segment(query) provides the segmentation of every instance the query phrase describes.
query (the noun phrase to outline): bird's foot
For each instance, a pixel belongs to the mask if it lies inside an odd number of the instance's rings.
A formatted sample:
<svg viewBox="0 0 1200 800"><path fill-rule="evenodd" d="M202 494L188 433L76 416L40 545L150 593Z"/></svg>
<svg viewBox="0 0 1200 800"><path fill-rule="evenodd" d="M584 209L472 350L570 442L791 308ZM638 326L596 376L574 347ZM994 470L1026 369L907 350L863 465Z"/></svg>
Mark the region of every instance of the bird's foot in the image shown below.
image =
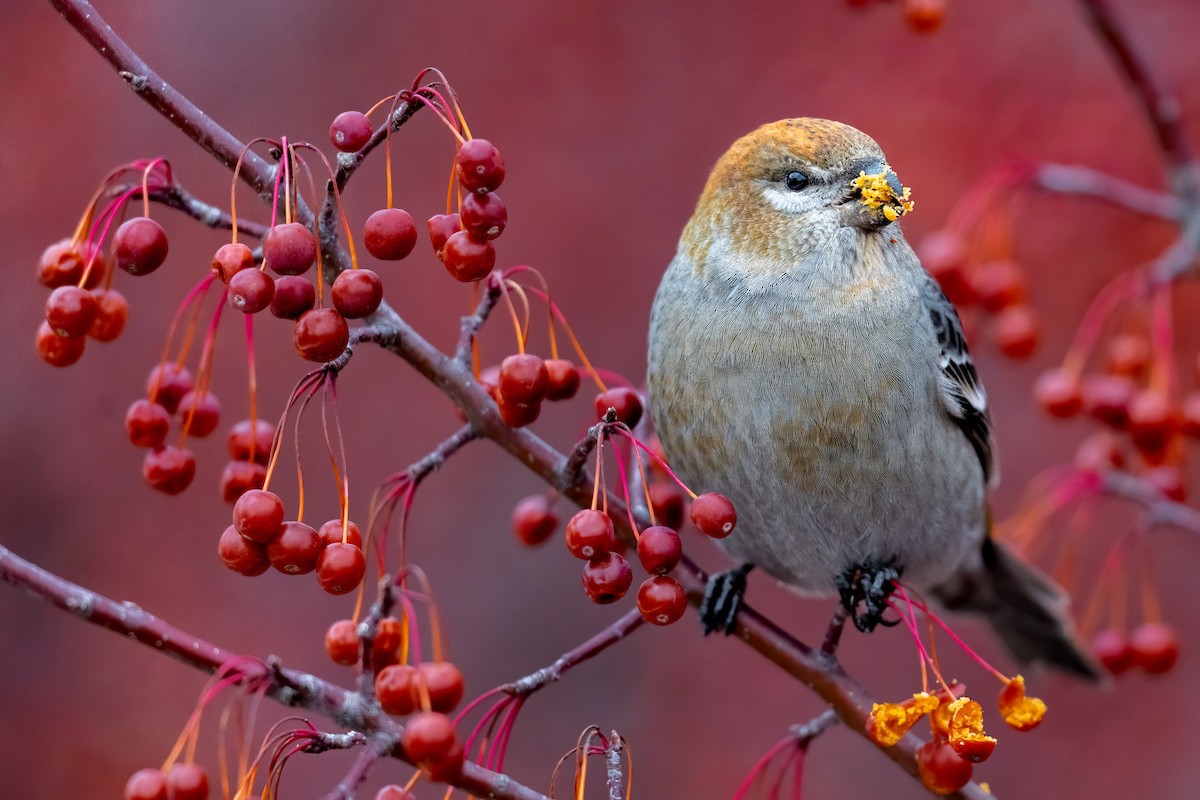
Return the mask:
<svg viewBox="0 0 1200 800"><path fill-rule="evenodd" d="M888 600L895 589L900 575L893 558L885 562L869 561L850 568L837 577L836 582L842 605L848 613L859 631L870 632L879 624L889 627L896 625L900 620L888 620L883 617L888 607Z"/></svg>
<svg viewBox="0 0 1200 800"><path fill-rule="evenodd" d="M753 568L753 564L745 564L741 566L710 575L699 610L699 613L705 636L716 631L722 631L727 635L732 634L747 586L747 576Z"/></svg>

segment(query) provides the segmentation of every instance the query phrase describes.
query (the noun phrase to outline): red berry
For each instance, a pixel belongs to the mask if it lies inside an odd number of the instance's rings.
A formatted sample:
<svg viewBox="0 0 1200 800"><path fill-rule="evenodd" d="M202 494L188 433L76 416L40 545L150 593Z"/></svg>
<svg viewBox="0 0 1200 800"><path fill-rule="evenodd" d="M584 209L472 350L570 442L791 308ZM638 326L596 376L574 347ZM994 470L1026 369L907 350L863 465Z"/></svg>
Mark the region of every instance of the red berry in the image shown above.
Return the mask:
<svg viewBox="0 0 1200 800"><path fill-rule="evenodd" d="M270 229L263 241L264 264L280 275L300 275L306 272L313 264L317 254L317 242L312 232L302 223L292 222L274 226Z"/></svg>
<svg viewBox="0 0 1200 800"><path fill-rule="evenodd" d="M413 795L402 787L394 784L382 787L376 795L374 800L415 800Z"/></svg>
<svg viewBox="0 0 1200 800"><path fill-rule="evenodd" d="M461 282L469 282L481 280L491 272L495 264L495 250L489 241L479 242L472 239L466 231L459 231L448 238L441 252L441 258L450 275Z"/></svg>
<svg viewBox="0 0 1200 800"><path fill-rule="evenodd" d="M160 769L147 768L135 772L126 783L124 790L124 800L167 800L167 789L166 778Z"/></svg>
<svg viewBox="0 0 1200 800"><path fill-rule="evenodd" d="M967 261L967 249L962 237L955 233L943 230L930 233L918 246L917 251L923 266L939 284L946 295L957 306L967 306L976 302L978 298L973 286L966 275Z"/></svg>
<svg viewBox="0 0 1200 800"><path fill-rule="evenodd" d="M535 422L540 413L540 403L529 404L513 403L501 396L497 401L500 414L505 423L514 428L524 427Z"/></svg>
<svg viewBox="0 0 1200 800"><path fill-rule="evenodd" d="M580 375L573 363L564 359L547 359L544 363L547 371L548 381L546 399L553 401L567 400L574 397L580 387Z"/></svg>
<svg viewBox="0 0 1200 800"><path fill-rule="evenodd" d="M1019 266L1010 261L995 261L982 266L975 278L975 286L981 304L986 311L996 313L1006 308L1024 303L1027 295L1026 276Z"/></svg>
<svg viewBox="0 0 1200 800"><path fill-rule="evenodd" d="M933 740L922 745L917 754L917 762L921 779L927 789L938 795L950 794L958 791L970 782L973 771L972 764L958 756L947 740Z"/></svg>
<svg viewBox="0 0 1200 800"><path fill-rule="evenodd" d="M565 536L568 548L575 557L585 560L591 560L613 550L616 544L614 525L610 517L600 510L585 509L576 513L566 525Z"/></svg>
<svg viewBox="0 0 1200 800"><path fill-rule="evenodd" d="M412 684L413 698L419 701L427 696L431 710L444 713L451 711L461 702L464 694L464 681L460 670L451 662L428 662L417 665Z"/></svg>
<svg viewBox="0 0 1200 800"><path fill-rule="evenodd" d="M413 682L416 671L413 667L407 665L393 664L381 669L376 676L375 685L375 692L381 707L386 713L399 716L411 714L418 706L413 688Z"/></svg>
<svg viewBox="0 0 1200 800"><path fill-rule="evenodd" d="M163 445L169 432L170 420L169 412L162 406L144 399L133 402L127 411L125 422L127 433L131 443L136 447L157 448Z"/></svg>
<svg viewBox="0 0 1200 800"><path fill-rule="evenodd" d="M361 643L358 635L356 623L348 618L333 623L326 632L324 641L326 651L334 663L349 666L357 664L361 656Z"/></svg>
<svg viewBox="0 0 1200 800"><path fill-rule="evenodd" d="M449 238L462 229L459 213L444 215L439 214L429 218L427 225L431 241L435 254L440 261L443 257L443 250Z"/></svg>
<svg viewBox="0 0 1200 800"><path fill-rule="evenodd" d="M520 501L513 510L511 521L513 531L519 541L527 546L537 546L548 540L558 525L559 520L553 509L553 504L546 496L538 494L527 497Z"/></svg>
<svg viewBox="0 0 1200 800"><path fill-rule="evenodd" d="M1175 414L1170 399L1165 392L1150 389L1146 389L1136 393L1129 402L1128 412L1130 432L1136 446L1143 451L1161 451L1166 445L1175 428Z"/></svg>
<svg viewBox="0 0 1200 800"><path fill-rule="evenodd" d="M1144 336L1136 334L1118 334L1110 340L1106 348L1106 367L1110 374L1139 378L1144 374L1150 362L1151 348L1148 339Z"/></svg>
<svg viewBox="0 0 1200 800"><path fill-rule="evenodd" d="M296 324L294 335L295 347L303 359L318 362L327 362L336 358L343 353L349 341L349 329L345 319L338 311L332 308L325 307L311 310L301 315Z"/></svg>
<svg viewBox="0 0 1200 800"><path fill-rule="evenodd" d="M1032 355L1039 340L1040 328L1036 315L1027 305L1015 305L1007 308L1000 312L996 319L996 332L997 342L1003 354L1014 359L1022 359Z"/></svg>
<svg viewBox="0 0 1200 800"><path fill-rule="evenodd" d="M1077 376L1060 367L1041 373L1034 385L1033 391L1036 400L1050 415L1062 418L1068 418L1076 415L1082 410L1083 404L1081 383Z"/></svg>
<svg viewBox="0 0 1200 800"><path fill-rule="evenodd" d="M634 389L627 387L615 387L607 390L596 396L594 403L597 419L603 419L609 408L615 409L617 421L624 422L629 428L634 428L640 420L643 412L643 406L639 395Z"/></svg>
<svg viewBox="0 0 1200 800"><path fill-rule="evenodd" d="M945 0L905 0L904 15L906 21L911 30L920 33L929 33L937 30L942 25L945 15Z"/></svg>
<svg viewBox="0 0 1200 800"><path fill-rule="evenodd" d="M153 488L169 495L179 494L190 485L195 475L195 457L188 449L166 446L146 453L143 464L143 476L147 483Z"/></svg>
<svg viewBox="0 0 1200 800"><path fill-rule="evenodd" d="M158 269L164 262L168 253L168 242L165 232L159 223L147 217L135 217L124 222L117 230L113 238L113 243L116 265L130 274L137 276L148 274Z"/></svg>
<svg viewBox="0 0 1200 800"><path fill-rule="evenodd" d="M242 495L235 504L232 513L232 522L238 533L250 540L261 544L265 544L278 536L282 529L284 518L284 506L277 494L265 490L250 490Z"/></svg>
<svg viewBox="0 0 1200 800"><path fill-rule="evenodd" d="M632 581L632 570L624 557L615 553L603 553L585 564L582 576L583 586L588 597L597 604L609 604L621 599L627 593Z"/></svg>
<svg viewBox="0 0 1200 800"><path fill-rule="evenodd" d="M327 521L317 530L325 546L343 542L343 526L340 518ZM348 521L345 537L345 543L361 549L363 540L359 526L353 521Z"/></svg>
<svg viewBox="0 0 1200 800"><path fill-rule="evenodd" d="M1114 434L1106 431L1099 431L1083 441L1076 450L1075 459L1075 466L1082 471L1099 472L1109 469L1122 467L1125 462L1125 456L1121 449L1120 443Z"/></svg>
<svg viewBox="0 0 1200 800"><path fill-rule="evenodd" d="M699 495L691 502L690 518L696 528L706 535L718 539L727 537L734 530L737 520L736 510L728 498L718 493L712 492Z"/></svg>
<svg viewBox="0 0 1200 800"><path fill-rule="evenodd" d="M1141 475L1142 480L1165 497L1182 503L1187 497L1187 488L1181 469L1170 465L1161 465L1147 468Z"/></svg>
<svg viewBox="0 0 1200 800"><path fill-rule="evenodd" d="M87 335L100 342L110 342L118 338L123 331L128 317L128 304L124 296L118 291L111 289L98 289L93 292L97 305L97 315Z"/></svg>
<svg viewBox="0 0 1200 800"><path fill-rule="evenodd" d="M637 553L643 568L652 575L665 575L676 567L682 555L681 541L676 531L668 527L659 525L646 528L638 538Z"/></svg>
<svg viewBox="0 0 1200 800"><path fill-rule="evenodd" d="M82 357L87 339L80 337L65 337L57 335L49 324L43 321L39 326L36 337L36 345L39 356L48 364L58 367L64 367L72 365Z"/></svg>
<svg viewBox="0 0 1200 800"><path fill-rule="evenodd" d="M253 461L266 465L269 460L275 429L268 421L259 418L254 420L243 420L233 425L230 430L227 442L228 451L231 459L238 461Z"/></svg>
<svg viewBox="0 0 1200 800"><path fill-rule="evenodd" d="M304 574L315 570L322 551L322 542L316 530L304 523L295 521L284 522L278 536L267 543L267 554L272 567L286 574Z"/></svg>
<svg viewBox="0 0 1200 800"><path fill-rule="evenodd" d="M1099 631L1092 639L1091 648L1092 653L1110 674L1117 676L1128 670L1134 664L1134 654L1127 636L1120 630L1110 628Z"/></svg>
<svg viewBox="0 0 1200 800"><path fill-rule="evenodd" d="M676 530L680 528L684 520L685 504L684 494L673 481L666 481L660 480L649 484L650 505L654 512L656 522L660 525Z"/></svg>
<svg viewBox="0 0 1200 800"><path fill-rule="evenodd" d="M466 141L460 147L456 157L459 181L467 191L485 193L495 191L503 182L505 175L505 167L503 159L497 148L485 139L474 138Z"/></svg>
<svg viewBox="0 0 1200 800"><path fill-rule="evenodd" d="M95 259L91 269L88 273L87 288L93 288L99 285L107 271L107 265L101 253L95 246L84 243L76 243L69 237L47 247L40 257L37 268L37 277L42 284L51 289L67 285L78 285L83 277L87 264L88 258L94 255Z"/></svg>
<svg viewBox="0 0 1200 800"><path fill-rule="evenodd" d="M150 400L163 406L168 412L173 413L177 410L181 399L193 389L193 379L187 368L171 362L164 362L152 370L148 378L146 391Z"/></svg>
<svg viewBox="0 0 1200 800"><path fill-rule="evenodd" d="M417 240L417 230L412 216L405 210L394 208L377 210L365 220L363 230L363 242L369 253L376 258L383 260L401 260L408 256L414 248Z"/></svg>
<svg viewBox="0 0 1200 800"><path fill-rule="evenodd" d="M209 793L209 787L207 775L203 768L193 763L184 764L176 763L171 767L166 776L168 800L207 800Z"/></svg>
<svg viewBox="0 0 1200 800"><path fill-rule="evenodd" d="M374 313L382 302L383 294L382 282L377 274L370 270L361 268L342 271L332 284L331 294L333 305L346 319L360 319Z"/></svg>
<svg viewBox="0 0 1200 800"><path fill-rule="evenodd" d="M500 367L498 387L502 397L506 402L520 404L538 404L545 398L548 386L548 372L542 359L535 355L526 353L506 357L502 362Z"/></svg>
<svg viewBox="0 0 1200 800"><path fill-rule="evenodd" d="M1083 403L1090 416L1115 429L1124 429L1128 424L1129 405L1136 391L1136 385L1133 380L1127 377L1106 375L1091 375L1083 381Z"/></svg>
<svg viewBox="0 0 1200 800"><path fill-rule="evenodd" d="M270 306L275 292L275 281L265 271L257 269L241 270L230 279L228 290L228 302L231 307L247 314L254 314L262 311Z"/></svg>
<svg viewBox="0 0 1200 800"><path fill-rule="evenodd" d="M360 111L345 111L335 117L330 127L329 134L331 142L336 149L343 152L355 152L362 148L371 138L373 127L368 117Z"/></svg>
<svg viewBox="0 0 1200 800"><path fill-rule="evenodd" d="M318 582L323 590L330 594L339 595L351 592L361 583L366 571L366 560L360 547L347 543L337 542L325 545L318 533L318 539L322 545L316 567Z"/></svg>
<svg viewBox="0 0 1200 800"><path fill-rule="evenodd" d="M256 462L234 460L227 463L222 472L220 479L220 490L224 502L232 504L245 493L253 489L261 489L265 482L266 476L266 467Z"/></svg>
<svg viewBox="0 0 1200 800"><path fill-rule="evenodd" d="M653 576L642 582L637 595L637 606L642 618L653 624L663 626L672 624L682 617L686 609L687 601L686 594L681 584L674 579L666 576Z"/></svg>
<svg viewBox="0 0 1200 800"><path fill-rule="evenodd" d="M254 267L254 261L251 249L243 243L227 243L218 248L212 260L211 265L212 270L223 283L228 284L237 273Z"/></svg>
<svg viewBox="0 0 1200 800"><path fill-rule="evenodd" d="M373 643L373 651L376 659L383 657L391 660L387 663L394 663L395 658L403 643L404 637L404 628L401 622L393 617L386 617L380 620ZM375 670L380 671L378 665Z"/></svg>
<svg viewBox="0 0 1200 800"><path fill-rule="evenodd" d="M496 194L486 194L470 193L462 202L460 212L461 224L471 237L479 241L497 239L506 227L508 216L505 204Z"/></svg>
<svg viewBox="0 0 1200 800"><path fill-rule="evenodd" d="M401 740L404 752L413 763L430 774L434 780L444 780L454 775L461 769L464 755L462 747L459 743L451 720L443 714L431 711L419 713L410 718L404 728Z"/></svg>
<svg viewBox="0 0 1200 800"><path fill-rule="evenodd" d="M269 568L269 561L264 546L249 540L237 532L236 528L230 524L221 534L218 544L218 555L223 564L232 571L245 576L251 577L263 574Z"/></svg>
<svg viewBox="0 0 1200 800"><path fill-rule="evenodd" d="M1170 671L1176 663L1179 653L1179 645L1178 636L1173 627L1161 622L1146 622L1135 628L1130 640L1134 663L1147 673L1160 674Z"/></svg>
<svg viewBox="0 0 1200 800"><path fill-rule="evenodd" d="M99 311L95 296L89 290L75 286L61 286L53 290L45 305L46 320L55 333L63 337L83 337L90 331Z"/></svg>
<svg viewBox="0 0 1200 800"><path fill-rule="evenodd" d="M203 438L215 431L219 423L221 407L219 399L210 391L197 392L193 390L181 398L178 409L183 429L188 435Z"/></svg>
<svg viewBox="0 0 1200 800"><path fill-rule="evenodd" d="M274 292L270 304L270 311L276 317L286 319L297 319L304 313L310 310L315 306L316 298L316 291L312 283L304 277L298 276L281 276L274 281Z"/></svg>

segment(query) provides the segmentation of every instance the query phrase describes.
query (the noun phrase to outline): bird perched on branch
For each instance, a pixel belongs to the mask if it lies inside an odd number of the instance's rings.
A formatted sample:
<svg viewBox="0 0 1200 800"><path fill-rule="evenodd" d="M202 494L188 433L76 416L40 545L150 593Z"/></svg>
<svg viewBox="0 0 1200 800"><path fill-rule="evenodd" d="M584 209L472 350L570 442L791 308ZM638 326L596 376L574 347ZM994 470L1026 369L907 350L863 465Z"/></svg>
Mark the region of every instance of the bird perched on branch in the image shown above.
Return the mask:
<svg viewBox="0 0 1200 800"><path fill-rule="evenodd" d="M729 496L740 521L723 546L748 566L716 576L703 612L706 629L731 626L750 565L760 568L804 595L838 595L860 629L871 630L881 621L896 580L936 596L946 607L983 613L1020 661L1041 661L1081 675L1096 676L1095 668L1073 638L1062 590L991 538L985 489L997 477L986 396L972 364L956 311L905 240L896 221L913 205L875 140L839 122L802 117L765 125L734 143L715 165L656 295L650 327L648 381L652 413L669 461L688 483Z"/></svg>

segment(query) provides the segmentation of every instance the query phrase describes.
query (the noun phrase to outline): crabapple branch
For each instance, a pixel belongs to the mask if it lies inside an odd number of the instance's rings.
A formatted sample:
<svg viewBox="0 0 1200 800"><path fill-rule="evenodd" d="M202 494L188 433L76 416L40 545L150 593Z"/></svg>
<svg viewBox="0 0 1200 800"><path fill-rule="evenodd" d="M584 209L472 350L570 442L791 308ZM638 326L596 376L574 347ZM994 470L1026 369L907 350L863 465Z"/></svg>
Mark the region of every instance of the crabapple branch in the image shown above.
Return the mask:
<svg viewBox="0 0 1200 800"><path fill-rule="evenodd" d="M483 290L474 314L470 316L462 318L460 338L456 349L455 358L464 365L469 365L475 337L487 320L491 312L494 308L502 292L501 285L501 279L493 273L483 283Z"/></svg>
<svg viewBox="0 0 1200 800"><path fill-rule="evenodd" d="M838 722L839 718L833 709L828 709L808 722L792 726L790 733L799 741L801 745L805 746L818 736Z"/></svg>
<svg viewBox="0 0 1200 800"><path fill-rule="evenodd" d="M563 674L573 667L590 659L623 639L643 624L644 620L636 608L628 612L606 628L577 647L562 655L552 664L502 687L503 691L512 695L527 696L560 679Z"/></svg>
<svg viewBox="0 0 1200 800"><path fill-rule="evenodd" d="M230 230L233 226L233 219L229 213L217 207L201 201L176 182L164 188L150 190L149 200L181 211L209 228ZM251 220L239 219L237 223L239 232L260 240L265 237L269 227Z"/></svg>
<svg viewBox="0 0 1200 800"><path fill-rule="evenodd" d="M366 739L366 745L341 781L328 793L324 796L324 800L353 800L358 789L365 781L374 765L395 746L395 742L385 735L377 734Z"/></svg>
<svg viewBox="0 0 1200 800"><path fill-rule="evenodd" d="M1043 163L1036 166L1033 178L1035 187L1054 193L1081 195L1112 203L1139 214L1170 221L1179 220L1181 212L1179 200L1172 195L1142 187L1130 182L1088 167L1053 163Z"/></svg>
<svg viewBox="0 0 1200 800"><path fill-rule="evenodd" d="M59 577L19 557L0 545L0 579L74 614L85 621L127 636L178 659L184 663L211 673L239 656L180 629L128 602L118 602ZM403 728L374 705L366 703L360 695L305 672L285 668L275 659L271 659L263 671L251 675L244 669L239 670L244 678L266 681L266 694L284 705L301 707L332 719L353 733L387 736L391 743L385 754L407 761L400 743ZM460 775L451 780L452 785L481 797L515 800L549 800L544 796L502 774L490 771L467 760Z"/></svg>
<svg viewBox="0 0 1200 800"><path fill-rule="evenodd" d="M1109 470L1102 474L1102 490L1111 495L1131 500L1143 506L1146 510L1149 522L1153 524L1169 525L1188 532L1200 534L1200 512L1188 505L1168 498L1142 480L1127 473L1115 470Z"/></svg>

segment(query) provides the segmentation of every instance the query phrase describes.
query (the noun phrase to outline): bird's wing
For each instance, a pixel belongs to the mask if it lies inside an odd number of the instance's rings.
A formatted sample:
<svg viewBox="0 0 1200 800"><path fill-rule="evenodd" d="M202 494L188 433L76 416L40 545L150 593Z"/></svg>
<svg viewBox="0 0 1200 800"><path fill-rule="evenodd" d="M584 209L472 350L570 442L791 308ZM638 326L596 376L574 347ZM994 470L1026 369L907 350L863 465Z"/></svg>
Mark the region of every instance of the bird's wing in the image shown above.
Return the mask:
<svg viewBox="0 0 1200 800"><path fill-rule="evenodd" d="M922 299L929 315L940 352L938 365L941 371L938 383L938 393L943 406L968 439L975 450L983 469L985 480L991 482L995 475L994 452L990 431L991 426L986 396L971 359L957 312L933 278L927 277L922 289Z"/></svg>

